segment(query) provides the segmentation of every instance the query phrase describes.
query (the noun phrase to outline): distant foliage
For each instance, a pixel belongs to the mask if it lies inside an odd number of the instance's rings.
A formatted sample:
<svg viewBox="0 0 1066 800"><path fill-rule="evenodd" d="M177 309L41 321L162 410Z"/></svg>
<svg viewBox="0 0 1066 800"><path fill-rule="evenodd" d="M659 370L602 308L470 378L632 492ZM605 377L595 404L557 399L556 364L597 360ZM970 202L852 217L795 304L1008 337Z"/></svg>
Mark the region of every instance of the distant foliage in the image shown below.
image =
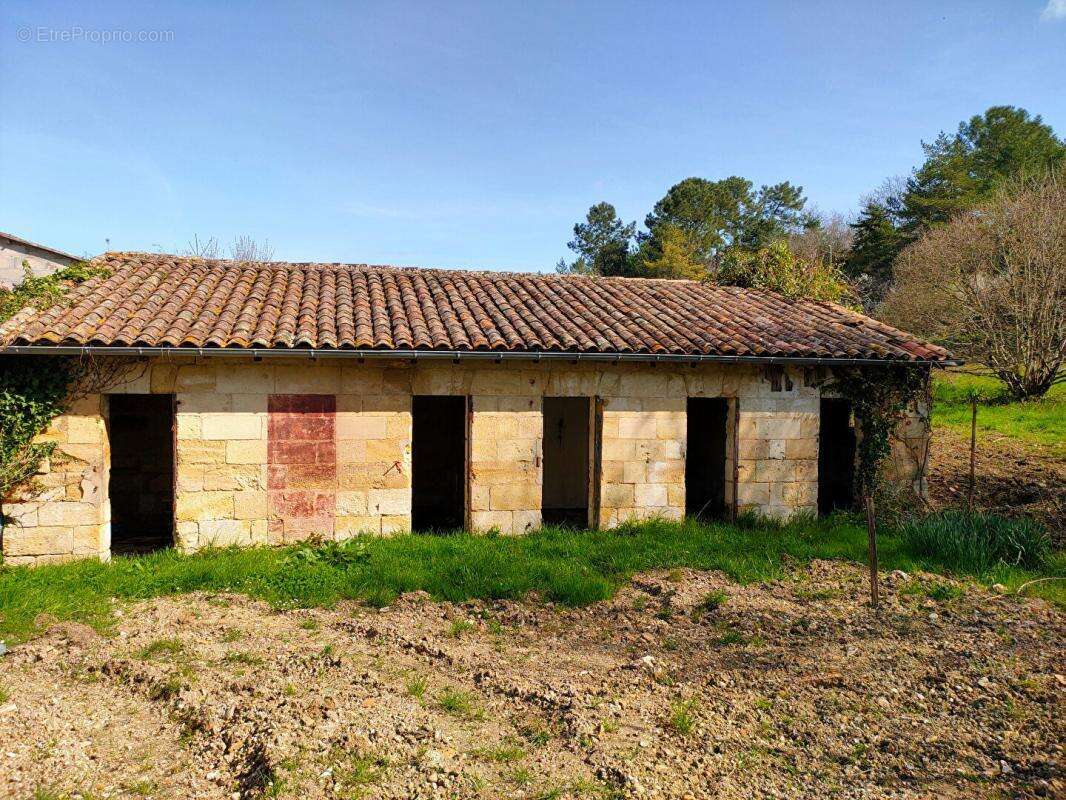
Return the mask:
<svg viewBox="0 0 1066 800"><path fill-rule="evenodd" d="M896 285L885 301L882 314L893 323L947 344L960 354L987 365L1019 399L1043 396L1057 379L1066 353L1066 179L1052 174L1039 181L1021 181L998 192L993 200L932 230L905 251L896 263Z"/></svg>
<svg viewBox="0 0 1066 800"><path fill-rule="evenodd" d="M1010 519L992 514L971 513L955 510L948 510L921 518L904 525L900 532L901 538L916 555L935 558L938 562L961 571L979 573L1001 565L1031 568L1037 568L1043 565L1051 551L1050 537L1044 528L1029 518Z"/></svg>
<svg viewBox="0 0 1066 800"><path fill-rule="evenodd" d="M560 261L556 268L559 273L610 276L628 276L633 272L632 247L635 235L636 223L625 224L618 216L614 206L603 201L591 207L584 222L576 223L573 228L573 238L566 246L579 256L572 262Z"/></svg>
<svg viewBox="0 0 1066 800"><path fill-rule="evenodd" d="M842 272L830 262L819 259L809 260L798 258L784 241L776 241L754 252L741 250L730 253L721 263L713 274L715 281L722 284L773 291L793 299L801 298L845 304L853 300L852 292Z"/></svg>
<svg viewBox="0 0 1066 800"><path fill-rule="evenodd" d="M568 248L578 255L574 261L559 260L556 271L566 274L701 280L712 277L718 263L731 252L756 252L775 243L819 228L819 220L805 208L806 201L801 188L786 181L756 188L752 182L737 176L715 181L696 177L687 178L672 186L645 218L645 231L637 231L635 223L623 223L613 205L603 202L591 206L584 221L575 224ZM821 248L833 254L827 260L834 261L838 250L836 234L841 225L796 240L796 247L817 252L817 260L824 260Z"/></svg>
<svg viewBox="0 0 1066 800"><path fill-rule="evenodd" d="M646 277L669 279L684 279L699 280L707 277L707 267L698 260L696 252L683 231L677 227L669 225L660 230L656 254L641 263Z"/></svg>
<svg viewBox="0 0 1066 800"><path fill-rule="evenodd" d="M941 132L933 142L922 144L926 159L905 179L891 180L864 203L854 227L855 244L848 256L846 270L850 278L859 283L868 299L864 306L871 310L893 282L894 262L907 247L927 232L991 201L1005 186L1020 180L1031 180L1066 167L1066 143L1038 116L1012 106L996 106L959 124L955 134Z"/></svg>
<svg viewBox="0 0 1066 800"><path fill-rule="evenodd" d="M871 310L881 302L892 281L894 261L908 241L892 213L886 206L871 200L865 205L858 218L851 226L854 233L853 243L844 260L843 268L848 277L860 288L864 308Z"/></svg>
<svg viewBox="0 0 1066 800"><path fill-rule="evenodd" d="M1066 145L1039 116L1032 116L1024 109L1007 106L996 106L960 124L954 136L942 133L931 143L922 143L926 159L907 182L906 189L900 199L903 228L915 233L948 222L959 214L988 201L1007 183L1017 179L1038 177L1066 165Z"/></svg>

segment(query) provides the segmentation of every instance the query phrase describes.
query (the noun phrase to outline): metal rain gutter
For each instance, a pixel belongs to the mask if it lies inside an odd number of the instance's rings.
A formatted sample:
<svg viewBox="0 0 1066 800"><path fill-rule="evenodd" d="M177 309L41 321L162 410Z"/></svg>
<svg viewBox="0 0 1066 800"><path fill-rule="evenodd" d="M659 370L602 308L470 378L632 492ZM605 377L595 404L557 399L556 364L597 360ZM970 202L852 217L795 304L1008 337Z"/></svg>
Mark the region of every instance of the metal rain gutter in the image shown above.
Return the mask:
<svg viewBox="0 0 1066 800"><path fill-rule="evenodd" d="M432 360L469 361L556 361L612 363L679 363L683 364L712 363L776 365L780 364L842 366L883 365L908 366L957 366L963 362L955 360L929 361L911 361L888 359L705 355L696 354L600 353L544 351L492 351L321 349L306 348L286 349L248 348L159 347L67 345L10 345L0 348L0 354L23 355L70 355L91 356L104 355L169 358L176 357L220 357L261 359L265 358L350 359Z"/></svg>

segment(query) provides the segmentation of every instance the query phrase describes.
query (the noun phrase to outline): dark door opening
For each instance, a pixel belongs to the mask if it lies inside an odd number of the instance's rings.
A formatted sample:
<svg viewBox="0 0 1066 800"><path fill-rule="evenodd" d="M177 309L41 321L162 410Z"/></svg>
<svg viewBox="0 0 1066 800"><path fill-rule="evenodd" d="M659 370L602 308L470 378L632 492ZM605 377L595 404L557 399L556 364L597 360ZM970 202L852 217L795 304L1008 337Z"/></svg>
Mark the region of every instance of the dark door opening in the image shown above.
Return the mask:
<svg viewBox="0 0 1066 800"><path fill-rule="evenodd" d="M854 483L856 440L849 401L841 399L821 399L820 406L818 468L818 512L823 516L837 510L849 510L855 508Z"/></svg>
<svg viewBox="0 0 1066 800"><path fill-rule="evenodd" d="M448 531L461 529L465 526L467 453L467 398L463 396L414 396L413 401L412 491L412 529L419 531Z"/></svg>
<svg viewBox="0 0 1066 800"><path fill-rule="evenodd" d="M545 397L543 403L543 455L542 522L549 525L566 525L584 528L590 525L589 510L591 397Z"/></svg>
<svg viewBox="0 0 1066 800"><path fill-rule="evenodd" d="M172 546L174 538L174 463L173 420L174 399L172 395L110 395L108 425L110 445L109 495L111 508L111 550L114 554L147 552Z"/></svg>
<svg viewBox="0 0 1066 800"><path fill-rule="evenodd" d="M726 511L726 456L728 400L724 398L707 398L689 397L687 403L687 443L685 473L686 495L686 516L704 519L722 518Z"/></svg>

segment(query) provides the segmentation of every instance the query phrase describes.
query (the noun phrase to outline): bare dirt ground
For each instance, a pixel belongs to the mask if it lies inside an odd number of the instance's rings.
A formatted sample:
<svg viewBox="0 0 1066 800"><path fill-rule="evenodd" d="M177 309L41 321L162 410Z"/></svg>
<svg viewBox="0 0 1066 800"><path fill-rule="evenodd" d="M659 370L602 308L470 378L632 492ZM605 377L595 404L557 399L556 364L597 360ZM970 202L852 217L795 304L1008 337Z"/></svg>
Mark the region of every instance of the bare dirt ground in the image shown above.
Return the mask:
<svg viewBox="0 0 1066 800"><path fill-rule="evenodd" d="M1066 546L1066 461L1044 448L1004 436L986 435L978 444L976 460L975 504L977 508L1013 516L1030 515L1047 525L1058 547ZM965 505L969 484L969 439L947 428L934 428L931 446L931 461L928 472L931 500L937 505Z"/></svg>
<svg viewBox="0 0 1066 800"><path fill-rule="evenodd" d="M1066 729L1061 712L1066 683L1063 615L1042 600L1020 599L927 576L889 575L880 616L866 605L864 572L854 567L820 561L780 582L742 587L717 574L686 571L640 575L609 602L582 609L565 609L530 601L452 605L409 594L387 609L275 610L239 595L160 598L121 608L116 627L105 637L79 624L61 623L0 659L0 797L309 798L547 798L580 797L742 798L754 797L939 798L1062 796L1066 789L1062 760ZM714 609L716 591L728 597Z"/></svg>

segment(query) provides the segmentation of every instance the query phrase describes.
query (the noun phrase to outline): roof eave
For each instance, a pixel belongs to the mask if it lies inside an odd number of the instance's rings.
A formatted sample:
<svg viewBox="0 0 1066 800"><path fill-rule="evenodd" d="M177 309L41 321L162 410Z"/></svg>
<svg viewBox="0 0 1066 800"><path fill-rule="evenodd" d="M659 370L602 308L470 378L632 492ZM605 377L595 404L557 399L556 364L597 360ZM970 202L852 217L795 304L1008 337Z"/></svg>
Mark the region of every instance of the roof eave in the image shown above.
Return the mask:
<svg viewBox="0 0 1066 800"><path fill-rule="evenodd" d="M513 360L530 361L681 363L781 364L839 366L885 365L906 366L958 366L964 362L953 359L894 359L770 356L707 354L579 352L541 351L442 350L271 348L228 348L62 345L10 345L0 347L0 354L17 355L95 355L151 357L224 357L262 359L266 358L359 359L480 361L496 362Z"/></svg>

